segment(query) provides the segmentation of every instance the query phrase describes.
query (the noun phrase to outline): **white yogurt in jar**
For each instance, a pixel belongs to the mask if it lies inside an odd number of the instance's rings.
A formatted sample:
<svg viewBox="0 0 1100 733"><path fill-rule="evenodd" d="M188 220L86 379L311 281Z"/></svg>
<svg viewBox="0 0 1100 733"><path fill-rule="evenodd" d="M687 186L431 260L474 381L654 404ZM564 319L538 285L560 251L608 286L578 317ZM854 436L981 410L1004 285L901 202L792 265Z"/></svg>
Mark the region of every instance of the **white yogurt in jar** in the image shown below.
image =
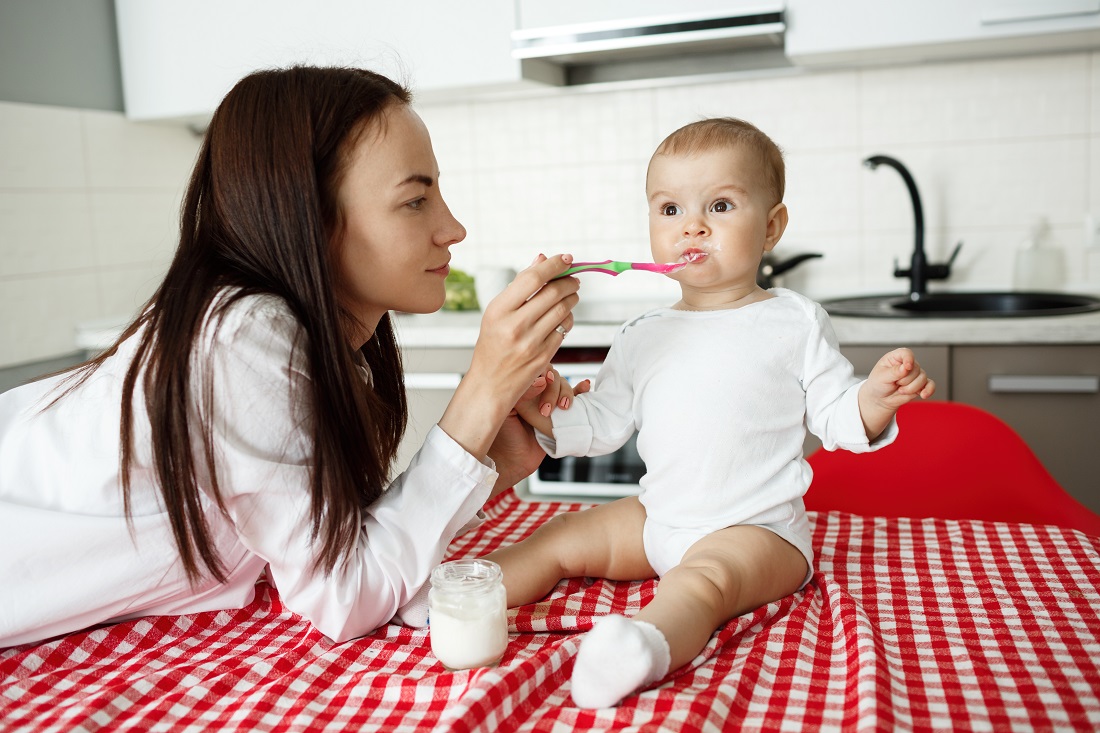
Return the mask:
<svg viewBox="0 0 1100 733"><path fill-rule="evenodd" d="M493 666L500 661L508 642L506 599L501 570L497 564L486 560L459 560L440 565L432 573L429 597L429 630L432 652L445 667L454 670Z"/></svg>

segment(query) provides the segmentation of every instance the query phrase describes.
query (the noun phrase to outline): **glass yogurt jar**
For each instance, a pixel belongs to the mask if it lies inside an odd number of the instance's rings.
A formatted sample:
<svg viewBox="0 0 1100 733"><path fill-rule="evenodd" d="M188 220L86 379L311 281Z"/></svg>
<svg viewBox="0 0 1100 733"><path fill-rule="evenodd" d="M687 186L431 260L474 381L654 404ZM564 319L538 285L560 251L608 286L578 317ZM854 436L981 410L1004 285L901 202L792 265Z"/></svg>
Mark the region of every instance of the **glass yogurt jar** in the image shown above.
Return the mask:
<svg viewBox="0 0 1100 733"><path fill-rule="evenodd" d="M429 630L432 652L446 668L456 670L495 666L503 656L508 641L506 598L500 566L490 561L479 559L475 560L459 560L441 564L432 572L429 596Z"/></svg>

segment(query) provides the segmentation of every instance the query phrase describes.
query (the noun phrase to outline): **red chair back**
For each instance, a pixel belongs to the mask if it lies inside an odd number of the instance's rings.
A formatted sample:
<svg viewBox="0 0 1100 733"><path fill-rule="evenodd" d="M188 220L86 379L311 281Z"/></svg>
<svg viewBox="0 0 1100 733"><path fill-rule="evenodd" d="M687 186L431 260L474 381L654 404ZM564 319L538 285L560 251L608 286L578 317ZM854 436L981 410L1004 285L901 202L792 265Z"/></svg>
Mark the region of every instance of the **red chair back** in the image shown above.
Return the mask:
<svg viewBox="0 0 1100 733"><path fill-rule="evenodd" d="M911 402L898 411L899 435L895 443L871 454L854 454L841 450L831 452L820 449L807 458L815 474L805 499L807 509L818 511L836 510L870 516L901 517L934 517L1058 525L1100 537L1100 517L1072 497L1057 483L1018 434L996 416L970 405L943 401Z"/></svg>

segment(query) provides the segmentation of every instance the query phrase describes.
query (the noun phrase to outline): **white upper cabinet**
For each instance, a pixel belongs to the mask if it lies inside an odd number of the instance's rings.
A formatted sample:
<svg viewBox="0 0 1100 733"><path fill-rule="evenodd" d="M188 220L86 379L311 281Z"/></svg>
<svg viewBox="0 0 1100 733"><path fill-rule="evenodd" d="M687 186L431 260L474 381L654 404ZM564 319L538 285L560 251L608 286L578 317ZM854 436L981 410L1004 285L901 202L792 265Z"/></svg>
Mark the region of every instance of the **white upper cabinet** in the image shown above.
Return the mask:
<svg viewBox="0 0 1100 733"><path fill-rule="evenodd" d="M415 2L386 2L371 0L115 0L126 112L132 119L174 119L203 123L235 82L253 70L303 63L351 65L373 69L408 84L419 98L446 90L522 84L521 62L512 57L510 35L516 25L514 0L419 0Z"/></svg>
<svg viewBox="0 0 1100 733"><path fill-rule="evenodd" d="M1100 0L787 0L785 51L795 65L855 65L879 63L904 63L953 58L1074 50L1100 47Z"/></svg>

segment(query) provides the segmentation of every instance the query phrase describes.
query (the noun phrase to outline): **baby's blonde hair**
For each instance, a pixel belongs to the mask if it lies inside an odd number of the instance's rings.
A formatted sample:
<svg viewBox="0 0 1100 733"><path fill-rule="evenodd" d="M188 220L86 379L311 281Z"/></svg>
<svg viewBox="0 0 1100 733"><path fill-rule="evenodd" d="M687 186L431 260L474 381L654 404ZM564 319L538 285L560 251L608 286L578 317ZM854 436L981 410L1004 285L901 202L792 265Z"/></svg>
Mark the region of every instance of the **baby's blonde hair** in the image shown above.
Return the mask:
<svg viewBox="0 0 1100 733"><path fill-rule="evenodd" d="M785 191L785 167L782 152L772 139L751 123L732 117L702 119L684 126L673 132L662 141L653 154L654 159L657 155L693 154L720 148L743 148L751 152L757 159L766 188L773 196L773 205L782 201Z"/></svg>

